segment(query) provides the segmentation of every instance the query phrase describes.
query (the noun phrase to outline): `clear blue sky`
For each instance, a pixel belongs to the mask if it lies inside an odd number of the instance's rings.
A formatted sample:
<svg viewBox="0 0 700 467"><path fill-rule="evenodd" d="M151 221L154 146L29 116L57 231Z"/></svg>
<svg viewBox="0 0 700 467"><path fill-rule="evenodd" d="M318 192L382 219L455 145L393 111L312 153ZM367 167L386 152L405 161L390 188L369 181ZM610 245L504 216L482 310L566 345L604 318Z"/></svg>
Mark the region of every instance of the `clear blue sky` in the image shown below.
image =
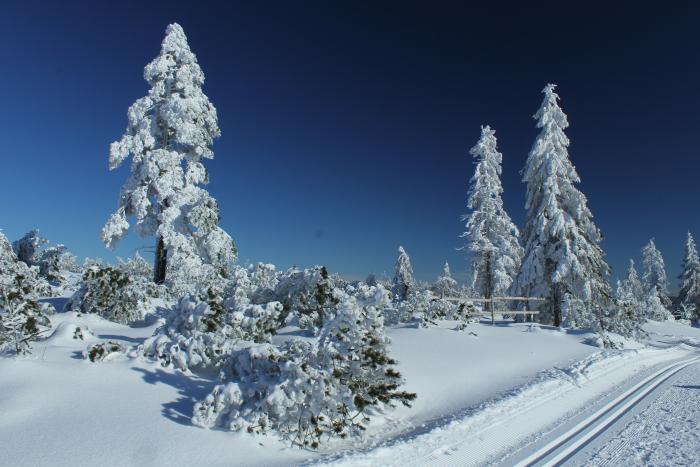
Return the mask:
<svg viewBox="0 0 700 467"><path fill-rule="evenodd" d="M519 175L537 131L531 117L541 103L541 90L547 82L556 83L571 124L571 157L583 180L581 186L605 238L604 246L615 277L651 236L656 238L671 277L677 276L686 230L700 234L697 137L700 120L699 9L690 3L634 3L523 4L411 2L187 2L4 2L0 23L0 135L1 139L0 226L12 240L35 226L53 242L64 243L79 256L127 256L152 241L130 234L115 252L107 251L99 241L100 228L114 208L127 169L107 171L108 145L124 132L128 105L148 91L141 70L157 54L167 23L181 23L206 75L205 91L218 110L222 136L215 144L209 189L220 202L224 227L238 243L241 261L270 261L281 267L321 264L352 277L392 271L397 248L401 243L411 255L418 278L434 279L447 259L459 277L466 267L465 253L457 251L472 164L467 151L477 140L481 123L495 127L504 159L505 205L519 226L524 218L524 188Z"/></svg>

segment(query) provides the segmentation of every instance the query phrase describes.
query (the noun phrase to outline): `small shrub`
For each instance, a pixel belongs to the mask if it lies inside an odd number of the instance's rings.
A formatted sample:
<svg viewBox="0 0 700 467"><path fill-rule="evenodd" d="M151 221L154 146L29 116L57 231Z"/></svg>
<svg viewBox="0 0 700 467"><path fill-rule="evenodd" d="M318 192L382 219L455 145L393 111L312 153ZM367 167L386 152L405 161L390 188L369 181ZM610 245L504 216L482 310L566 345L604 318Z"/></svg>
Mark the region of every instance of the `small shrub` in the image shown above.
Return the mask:
<svg viewBox="0 0 700 467"><path fill-rule="evenodd" d="M99 362L108 361L118 356L126 354L126 348L121 343L114 341L107 341L100 343L94 344L88 347L82 356L92 362Z"/></svg>

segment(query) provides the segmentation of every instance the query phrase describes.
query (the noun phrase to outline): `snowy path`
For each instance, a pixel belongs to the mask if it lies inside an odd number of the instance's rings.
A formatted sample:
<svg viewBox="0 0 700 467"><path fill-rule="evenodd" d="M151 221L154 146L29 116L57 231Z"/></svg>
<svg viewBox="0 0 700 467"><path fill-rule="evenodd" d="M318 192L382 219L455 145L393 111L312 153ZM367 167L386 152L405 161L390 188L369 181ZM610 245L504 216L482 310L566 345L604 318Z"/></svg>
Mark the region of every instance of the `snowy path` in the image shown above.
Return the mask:
<svg viewBox="0 0 700 467"><path fill-rule="evenodd" d="M632 465L636 466L657 465L679 465L696 466L700 465L700 456L698 452L700 445L700 364L694 364L683 369L660 386L655 392L657 396L646 405L641 404L607 430L610 434L572 459L571 465L602 466Z"/></svg>
<svg viewBox="0 0 700 467"><path fill-rule="evenodd" d="M529 384L482 405L465 411L451 421L426 427L423 431L402 435L375 448L352 452L322 461L330 465L436 465L476 465L491 464L514 465L523 460L522 465L542 465L550 461L566 463L576 453L575 459L579 460L578 451L585 441L630 410L649 394L689 366L700 367L696 362L700 361L700 339L658 335L655 349L648 348L637 351L601 352L567 368L557 368L544 372Z"/></svg>
<svg viewBox="0 0 700 467"><path fill-rule="evenodd" d="M697 367L700 362L700 357L693 357L666 366L653 373L608 403L596 412L518 463L518 467L535 465L552 466L561 465L575 458L582 449L605 431L614 431L616 426L623 416L633 412L640 402L654 394L664 383L672 378L678 373L691 366ZM632 440L628 435L622 435L620 443L611 443L613 452L620 452L619 445L629 445ZM663 421L658 418L646 418L642 413L642 427L651 421L656 422Z"/></svg>

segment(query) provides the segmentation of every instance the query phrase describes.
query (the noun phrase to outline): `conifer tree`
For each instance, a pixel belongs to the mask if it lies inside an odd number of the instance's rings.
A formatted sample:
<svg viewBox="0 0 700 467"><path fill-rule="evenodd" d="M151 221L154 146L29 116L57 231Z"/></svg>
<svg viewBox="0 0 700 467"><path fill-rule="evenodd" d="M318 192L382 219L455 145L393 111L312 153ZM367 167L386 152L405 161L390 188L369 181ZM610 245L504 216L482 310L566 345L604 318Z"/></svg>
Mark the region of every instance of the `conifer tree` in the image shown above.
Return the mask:
<svg viewBox="0 0 700 467"><path fill-rule="evenodd" d="M46 316L47 308L38 303L38 296L41 291L42 282L39 278L35 267L30 268L27 264L19 260L6 237L0 231L0 353L9 353L20 354L29 353L30 345L50 323Z"/></svg>
<svg viewBox="0 0 700 467"><path fill-rule="evenodd" d="M442 297L453 295L457 292L457 281L452 278L450 268L448 263L446 262L444 266L443 273L438 279L435 284L434 290Z"/></svg>
<svg viewBox="0 0 700 467"><path fill-rule="evenodd" d="M33 229L25 234L21 239L17 240L12 243L12 248L18 259L29 266L38 265L40 256L39 249L49 241L41 237L40 237L38 229Z"/></svg>
<svg viewBox="0 0 700 467"><path fill-rule="evenodd" d="M546 297L547 301L542 307L541 319L559 326L562 322L562 305L566 303L581 302L585 313L598 314L611 305L611 289L607 280L609 269L600 246L602 235L595 224L585 196L575 187L581 180L568 156L569 139L563 131L569 126L567 117L559 106L554 84L548 84L543 91L545 96L540 108L534 117L541 130L529 154L523 173L523 180L527 185L527 196L526 203L527 215L522 237L525 251L520 271L514 284L514 290L524 295ZM592 321L581 316L579 311L578 322Z"/></svg>
<svg viewBox="0 0 700 467"><path fill-rule="evenodd" d="M630 264L626 278L617 282L616 299L618 311L616 317L619 322L612 324L615 331L621 334L633 337L639 337L644 335L641 326L646 316L646 309L648 305L648 299L640 280L633 260L630 260Z"/></svg>
<svg viewBox="0 0 700 467"><path fill-rule="evenodd" d="M621 299L620 294L624 295L624 298L638 304L644 301L645 293L633 260L630 260L630 264L628 270L627 277L621 282L618 295Z"/></svg>
<svg viewBox="0 0 700 467"><path fill-rule="evenodd" d="M397 259L394 277L392 283L392 290L397 300L405 300L408 294L410 289L414 287L415 283L410 258L402 246L399 246L399 255Z"/></svg>
<svg viewBox="0 0 700 467"><path fill-rule="evenodd" d="M470 181L468 204L471 213L462 217L466 221L466 230L461 236L467 239L466 247L471 255L472 287L479 295L488 298L494 295L503 295L509 289L518 270L523 252L518 240L518 230L505 210L501 196L503 192L500 178L501 174L502 154L498 152L495 131L488 126L482 126L479 142L469 151L476 161L475 173Z"/></svg>
<svg viewBox="0 0 700 467"><path fill-rule="evenodd" d="M642 248L642 253L643 263L645 270L643 277L645 289L646 293L654 292L658 298L662 306L668 310L671 306L671 302L668 292L668 282L663 257L657 248L652 238L647 245ZM655 311L654 315L659 315Z"/></svg>
<svg viewBox="0 0 700 467"><path fill-rule="evenodd" d="M700 310L700 259L698 256L696 244L691 233L688 231L684 257L682 264L682 271L679 277L680 281L680 289L676 304L676 310L680 316L681 311L690 312L696 310Z"/></svg>
<svg viewBox="0 0 700 467"><path fill-rule="evenodd" d="M102 240L110 248L127 233L129 226L128 217L135 217L135 229L140 236L156 236L156 255L154 269L155 283L163 283L172 269L194 271L203 265L213 265L220 272L225 272L227 266L235 260L236 252L232 239L219 226L219 210L215 199L202 187L210 179L202 160L213 158L212 143L219 135L216 110L202 90L204 75L188 45L183 29L176 23L167 27L160 54L144 68L144 77L150 86L148 95L137 100L129 109L126 133L110 147L109 169L116 169L131 155L131 174L122 188L117 211L111 215L102 232Z"/></svg>

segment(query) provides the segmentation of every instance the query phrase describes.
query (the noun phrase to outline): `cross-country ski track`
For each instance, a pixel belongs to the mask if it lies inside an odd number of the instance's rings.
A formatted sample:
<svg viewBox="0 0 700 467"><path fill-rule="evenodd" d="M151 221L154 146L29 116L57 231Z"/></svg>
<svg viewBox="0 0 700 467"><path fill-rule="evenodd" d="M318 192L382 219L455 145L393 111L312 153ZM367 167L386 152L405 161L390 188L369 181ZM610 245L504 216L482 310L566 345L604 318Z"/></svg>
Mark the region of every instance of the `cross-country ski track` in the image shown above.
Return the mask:
<svg viewBox="0 0 700 467"><path fill-rule="evenodd" d="M382 444L348 452L319 460L324 465L441 466L498 465L577 465L586 462L581 451L606 432L619 432L626 424L618 422L643 402L664 391L664 384L691 366L700 368L700 339L658 335L657 340L644 349L599 352L567 368L557 368L545 371L531 382L474 407L470 407L448 418L437 420L397 435ZM583 455L591 455L590 448Z"/></svg>
<svg viewBox="0 0 700 467"><path fill-rule="evenodd" d="M562 465L572 458L577 452L605 430L610 428L624 415L630 411L668 379L687 367L694 364L700 363L700 357L693 357L666 366L655 372L620 395L593 414L535 452L516 464L516 467L521 467L539 465L548 467Z"/></svg>

